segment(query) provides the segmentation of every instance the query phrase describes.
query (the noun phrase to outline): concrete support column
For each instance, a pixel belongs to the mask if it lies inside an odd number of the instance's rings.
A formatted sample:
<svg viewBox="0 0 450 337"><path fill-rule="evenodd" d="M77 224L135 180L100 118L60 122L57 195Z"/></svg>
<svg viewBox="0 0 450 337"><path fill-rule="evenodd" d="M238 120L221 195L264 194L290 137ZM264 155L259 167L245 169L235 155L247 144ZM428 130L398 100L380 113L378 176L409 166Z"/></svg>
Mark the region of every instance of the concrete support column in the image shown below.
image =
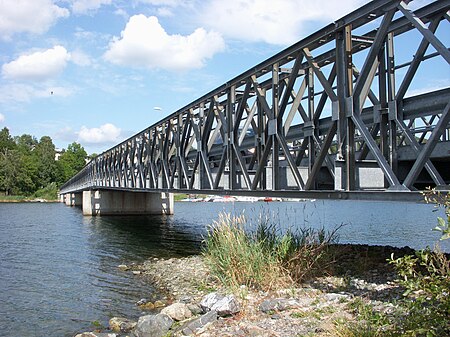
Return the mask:
<svg viewBox="0 0 450 337"><path fill-rule="evenodd" d="M64 201L67 206L81 206L82 204L82 193L66 193L64 196Z"/></svg>
<svg viewBox="0 0 450 337"><path fill-rule="evenodd" d="M102 215L126 215L163 214L173 214L173 208L174 204L173 193L145 192L134 192L106 190L83 191L83 215L91 216Z"/></svg>
<svg viewBox="0 0 450 337"><path fill-rule="evenodd" d="M71 206L71 193L66 193L64 196L64 201L66 205L67 206Z"/></svg>
<svg viewBox="0 0 450 337"><path fill-rule="evenodd" d="M64 203L65 203L65 195L61 193L60 195L59 193L59 202Z"/></svg>

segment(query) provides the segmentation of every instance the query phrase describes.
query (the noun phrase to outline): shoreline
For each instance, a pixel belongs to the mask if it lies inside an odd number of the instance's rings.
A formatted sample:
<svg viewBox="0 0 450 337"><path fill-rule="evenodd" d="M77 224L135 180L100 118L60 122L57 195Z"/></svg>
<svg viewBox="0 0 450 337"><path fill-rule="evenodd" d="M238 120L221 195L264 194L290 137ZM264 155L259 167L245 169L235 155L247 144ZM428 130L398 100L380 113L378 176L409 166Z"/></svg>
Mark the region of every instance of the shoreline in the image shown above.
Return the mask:
<svg viewBox="0 0 450 337"><path fill-rule="evenodd" d="M0 203L57 203L60 201L56 200L50 200L37 198L35 199L24 199L16 200L0 199Z"/></svg>
<svg viewBox="0 0 450 337"><path fill-rule="evenodd" d="M136 327L150 317L165 317L169 313L180 320L173 319L169 329L164 334L148 336L200 336L204 337L221 336L315 336L319 337L332 336L336 322L357 320L352 306L356 303L369 305L378 311L383 312L395 310L394 301L400 298L403 290L395 281L397 275L386 261L392 252L397 257L415 252L409 247L398 248L389 246L377 246L342 244L334 246L342 253L337 259L333 274L316 277L302 284L272 291L261 291L242 286L238 289L225 289L210 273L202 255L174 258L151 258L139 265L117 266L120 270L133 273L135 277L147 278L163 295L163 300L151 301L144 299L138 302L143 313L138 322L125 318L111 318L109 329L75 335L79 337L101 337L103 332L115 337L134 336L147 336L138 332ZM212 312L204 310L203 303L208 296L232 297L240 308L236 313L217 316L208 322L204 317ZM178 312L172 313L174 307L186 313L182 318ZM199 323L203 319L205 324Z"/></svg>

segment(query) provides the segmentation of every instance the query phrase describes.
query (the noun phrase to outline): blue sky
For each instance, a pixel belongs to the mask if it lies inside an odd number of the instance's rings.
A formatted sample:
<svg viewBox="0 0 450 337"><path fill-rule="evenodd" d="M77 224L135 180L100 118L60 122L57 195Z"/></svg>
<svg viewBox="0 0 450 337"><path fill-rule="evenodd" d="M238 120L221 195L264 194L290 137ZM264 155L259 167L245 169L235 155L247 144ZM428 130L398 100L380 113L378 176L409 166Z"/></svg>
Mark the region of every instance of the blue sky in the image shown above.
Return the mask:
<svg viewBox="0 0 450 337"><path fill-rule="evenodd" d="M58 148L65 148L73 141L81 143L89 153L99 153L150 125L309 34L367 2L359 0L173 0L0 0L0 128L8 127L13 135L31 134L39 138L49 134ZM449 85L448 69L433 79ZM421 6L425 1L414 1Z"/></svg>

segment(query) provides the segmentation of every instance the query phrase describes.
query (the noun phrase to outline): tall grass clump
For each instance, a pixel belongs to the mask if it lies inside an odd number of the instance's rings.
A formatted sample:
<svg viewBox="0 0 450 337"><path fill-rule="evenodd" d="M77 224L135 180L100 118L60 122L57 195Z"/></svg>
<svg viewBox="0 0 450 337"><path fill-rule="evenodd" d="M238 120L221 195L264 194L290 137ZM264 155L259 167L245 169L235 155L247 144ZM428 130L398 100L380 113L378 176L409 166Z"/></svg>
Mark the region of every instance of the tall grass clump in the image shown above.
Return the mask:
<svg viewBox="0 0 450 337"><path fill-rule="evenodd" d="M271 225L266 221L260 221L256 230L251 232L244 216L232 216L228 214L219 214L219 219L210 226L205 240L203 255L212 272L224 285L232 288L244 285L254 288L268 290L299 282L323 270L324 265L329 263L327 251L327 245L336 239L335 232L327 233L323 230L300 230L296 233L289 231L281 236L275 225Z"/></svg>

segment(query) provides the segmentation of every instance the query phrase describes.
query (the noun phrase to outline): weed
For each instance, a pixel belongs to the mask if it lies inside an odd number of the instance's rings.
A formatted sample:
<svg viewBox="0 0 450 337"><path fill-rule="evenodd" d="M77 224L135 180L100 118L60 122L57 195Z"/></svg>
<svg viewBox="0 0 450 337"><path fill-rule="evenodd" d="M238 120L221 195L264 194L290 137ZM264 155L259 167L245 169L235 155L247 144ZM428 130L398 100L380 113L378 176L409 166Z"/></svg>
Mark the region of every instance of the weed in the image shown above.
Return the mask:
<svg viewBox="0 0 450 337"><path fill-rule="evenodd" d="M296 319L304 318L308 316L308 313L303 311L295 311L297 312L293 312L289 315L293 318L298 318Z"/></svg>
<svg viewBox="0 0 450 337"><path fill-rule="evenodd" d="M329 233L324 230L303 229L296 233L289 231L282 236L275 226L267 221L261 221L254 233L246 230L246 220L243 215L234 217L228 214L219 214L219 219L209 227L203 254L207 263L212 271L225 286L237 287L241 285L268 290L300 282L315 275L323 273L330 261L327 251L328 244L336 240L337 229Z"/></svg>

